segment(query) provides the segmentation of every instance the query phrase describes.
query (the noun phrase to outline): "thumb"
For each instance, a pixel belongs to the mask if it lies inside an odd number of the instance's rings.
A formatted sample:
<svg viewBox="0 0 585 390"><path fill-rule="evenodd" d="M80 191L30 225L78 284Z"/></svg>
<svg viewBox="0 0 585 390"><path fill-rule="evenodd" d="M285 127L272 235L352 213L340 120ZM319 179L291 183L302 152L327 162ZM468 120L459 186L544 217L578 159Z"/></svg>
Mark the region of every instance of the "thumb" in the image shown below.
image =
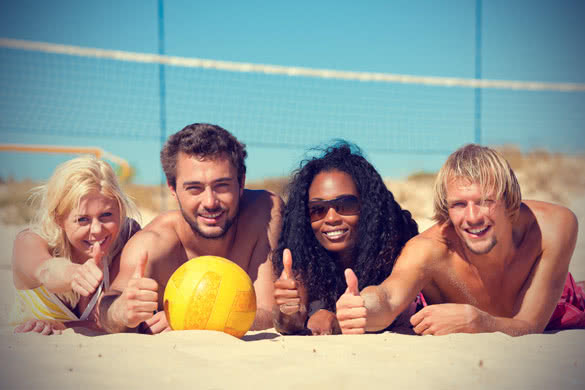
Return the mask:
<svg viewBox="0 0 585 390"><path fill-rule="evenodd" d="M140 279L144 277L145 273L145 271L148 259L148 253L144 251L142 255L139 259L134 272L133 277L133 278L138 279Z"/></svg>
<svg viewBox="0 0 585 390"><path fill-rule="evenodd" d="M359 294L358 284L358 280L354 272L349 268L348 267L345 271L345 276L346 282L348 287L347 288L346 293L349 293L355 296L358 296Z"/></svg>
<svg viewBox="0 0 585 390"><path fill-rule="evenodd" d="M92 246L91 253L90 252L91 257L90 261L93 261L96 266L100 269L102 268L102 259L104 254L102 250L101 251L101 246L99 242L95 242Z"/></svg>
<svg viewBox="0 0 585 390"><path fill-rule="evenodd" d="M281 279L287 280L293 278L292 263L292 254L290 250L291 249L286 248L283 252L283 267L284 265L283 271L281 275Z"/></svg>

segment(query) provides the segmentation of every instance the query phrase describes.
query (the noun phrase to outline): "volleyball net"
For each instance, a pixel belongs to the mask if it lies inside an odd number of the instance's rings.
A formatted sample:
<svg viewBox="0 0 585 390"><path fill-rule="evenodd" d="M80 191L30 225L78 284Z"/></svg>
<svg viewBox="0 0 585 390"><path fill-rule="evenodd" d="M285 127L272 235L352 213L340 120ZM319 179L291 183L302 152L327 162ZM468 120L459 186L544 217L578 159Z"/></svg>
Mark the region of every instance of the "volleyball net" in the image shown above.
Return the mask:
<svg viewBox="0 0 585 390"><path fill-rule="evenodd" d="M367 151L414 153L446 153L465 143L478 141L491 145L514 144L529 148L550 148L567 152L579 152L585 148L582 135L585 131L585 84L471 79L344 71L231 62L109 50L7 39L0 39L0 126L2 143L57 137L79 144L79 140L110 140L107 150L124 157L124 143L139 140L156 143L192 122L215 123L227 128L246 144L262 147L306 148L338 138L350 140Z"/></svg>

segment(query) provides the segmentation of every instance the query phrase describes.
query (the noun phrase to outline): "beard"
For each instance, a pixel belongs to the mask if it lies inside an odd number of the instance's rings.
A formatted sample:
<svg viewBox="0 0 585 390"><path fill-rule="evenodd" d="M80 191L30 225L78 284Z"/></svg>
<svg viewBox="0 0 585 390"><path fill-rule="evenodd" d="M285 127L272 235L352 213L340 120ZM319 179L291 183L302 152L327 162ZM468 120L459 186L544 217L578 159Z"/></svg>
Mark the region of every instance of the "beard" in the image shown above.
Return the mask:
<svg viewBox="0 0 585 390"><path fill-rule="evenodd" d="M224 226L218 226L221 230L217 232L205 232L195 219L188 215L184 210L179 200L178 202L180 211L185 221L187 222L194 234L198 235L206 239L219 239L225 236L233 224L237 219L238 211L239 211L236 207L236 212L234 217L232 218L227 217ZM225 209L219 208L215 210L208 210L211 212L221 211L225 211Z"/></svg>
<svg viewBox="0 0 585 390"><path fill-rule="evenodd" d="M474 248L466 241L464 241L464 242L466 246L473 254L478 255L483 255L489 253L497 244L497 240L494 236L486 247L485 245L485 247L478 249L479 248Z"/></svg>

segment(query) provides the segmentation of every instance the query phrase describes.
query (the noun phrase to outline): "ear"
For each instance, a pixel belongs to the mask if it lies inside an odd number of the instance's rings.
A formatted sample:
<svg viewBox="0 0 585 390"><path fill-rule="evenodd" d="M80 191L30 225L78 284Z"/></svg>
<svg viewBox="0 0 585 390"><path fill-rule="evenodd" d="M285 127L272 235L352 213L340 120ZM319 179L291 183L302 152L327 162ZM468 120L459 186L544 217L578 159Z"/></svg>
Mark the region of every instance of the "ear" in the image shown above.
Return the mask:
<svg viewBox="0 0 585 390"><path fill-rule="evenodd" d="M64 229L64 218L56 216L55 217L55 221L58 226L62 229Z"/></svg>
<svg viewBox="0 0 585 390"><path fill-rule="evenodd" d="M167 180L167 186L172 195L176 200L177 197L176 190L176 186L171 185Z"/></svg>
<svg viewBox="0 0 585 390"><path fill-rule="evenodd" d="M242 196L244 191L245 185L245 179L246 179L245 175L246 174L242 175L242 178L240 184L240 197Z"/></svg>

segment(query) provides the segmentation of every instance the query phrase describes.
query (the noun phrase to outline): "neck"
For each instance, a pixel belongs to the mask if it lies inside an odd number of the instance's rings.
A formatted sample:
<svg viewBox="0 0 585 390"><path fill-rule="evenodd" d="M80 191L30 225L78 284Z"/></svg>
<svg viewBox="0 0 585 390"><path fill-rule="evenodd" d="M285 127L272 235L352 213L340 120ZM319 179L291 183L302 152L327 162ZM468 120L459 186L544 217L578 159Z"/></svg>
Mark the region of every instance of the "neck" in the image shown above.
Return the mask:
<svg viewBox="0 0 585 390"><path fill-rule="evenodd" d="M515 255L515 247L512 238L512 234L499 237L497 243L488 253L482 254L478 254L471 252L463 243L463 253L468 262L475 266L478 270L485 269L489 272L493 272L497 267L507 267L508 265L513 259Z"/></svg>
<svg viewBox="0 0 585 390"><path fill-rule="evenodd" d="M183 223L184 228L183 233L185 239L181 239L184 248L189 252L196 254L196 256L203 256L207 255L218 256L228 258L235 242L237 230L237 219L226 233L226 234L218 238L208 238L204 237L197 232L193 231L187 223Z"/></svg>

